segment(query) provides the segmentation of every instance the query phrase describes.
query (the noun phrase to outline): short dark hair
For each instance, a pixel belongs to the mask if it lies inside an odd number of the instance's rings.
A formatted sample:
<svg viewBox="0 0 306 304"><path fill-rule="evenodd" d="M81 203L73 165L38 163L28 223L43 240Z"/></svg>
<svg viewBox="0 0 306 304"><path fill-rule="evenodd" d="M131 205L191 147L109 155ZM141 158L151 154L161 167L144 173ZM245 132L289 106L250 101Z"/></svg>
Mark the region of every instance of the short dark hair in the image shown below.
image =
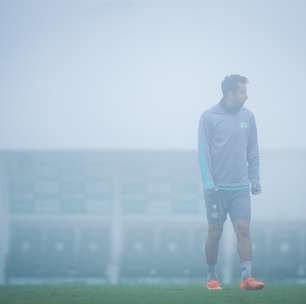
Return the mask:
<svg viewBox="0 0 306 304"><path fill-rule="evenodd" d="M222 82L221 89L222 87L223 96L224 96L230 91L235 91L237 87L240 82L247 84L248 82L248 81L247 77L236 74L231 74L233 75L226 76Z"/></svg>

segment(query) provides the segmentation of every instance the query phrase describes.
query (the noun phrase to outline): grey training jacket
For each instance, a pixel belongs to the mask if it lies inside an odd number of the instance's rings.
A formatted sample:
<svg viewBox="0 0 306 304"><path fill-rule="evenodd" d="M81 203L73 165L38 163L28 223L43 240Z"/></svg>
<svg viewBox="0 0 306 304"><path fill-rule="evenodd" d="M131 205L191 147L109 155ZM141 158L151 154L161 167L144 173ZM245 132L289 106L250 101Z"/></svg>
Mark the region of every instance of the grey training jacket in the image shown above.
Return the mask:
<svg viewBox="0 0 306 304"><path fill-rule="evenodd" d="M259 153L256 122L254 114L249 110L243 106L236 113L227 111L221 101L202 113L199 123L198 134L198 155L200 168L204 189L204 191L215 187L226 190L237 190L249 188L249 183L260 184L259 169Z"/></svg>

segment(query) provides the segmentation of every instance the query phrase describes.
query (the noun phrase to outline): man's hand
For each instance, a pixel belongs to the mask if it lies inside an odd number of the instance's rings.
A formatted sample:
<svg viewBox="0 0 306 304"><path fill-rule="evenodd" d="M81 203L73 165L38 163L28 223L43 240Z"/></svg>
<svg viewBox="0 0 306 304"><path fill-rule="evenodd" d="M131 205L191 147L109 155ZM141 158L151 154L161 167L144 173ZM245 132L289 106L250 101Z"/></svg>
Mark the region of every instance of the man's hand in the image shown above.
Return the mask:
<svg viewBox="0 0 306 304"><path fill-rule="evenodd" d="M251 192L253 195L257 195L261 193L262 191L261 192L261 188L260 184L252 184L251 187Z"/></svg>
<svg viewBox="0 0 306 304"><path fill-rule="evenodd" d="M217 187L213 187L215 188L206 189L204 190L206 194L209 194L207 195L212 194L219 190Z"/></svg>

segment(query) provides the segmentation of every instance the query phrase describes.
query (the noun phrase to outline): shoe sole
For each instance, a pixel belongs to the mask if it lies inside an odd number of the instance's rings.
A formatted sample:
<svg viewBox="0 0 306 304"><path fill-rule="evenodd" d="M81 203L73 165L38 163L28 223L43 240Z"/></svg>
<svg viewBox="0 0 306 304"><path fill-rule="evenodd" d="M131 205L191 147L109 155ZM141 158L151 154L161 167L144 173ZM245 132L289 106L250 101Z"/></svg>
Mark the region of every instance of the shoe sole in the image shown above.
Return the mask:
<svg viewBox="0 0 306 304"><path fill-rule="evenodd" d="M207 286L207 289L213 291L219 291L223 290L221 287L211 288Z"/></svg>
<svg viewBox="0 0 306 304"><path fill-rule="evenodd" d="M261 287L253 288L239 288L242 290L249 291L253 291L260 290L264 288L264 286L259 286Z"/></svg>

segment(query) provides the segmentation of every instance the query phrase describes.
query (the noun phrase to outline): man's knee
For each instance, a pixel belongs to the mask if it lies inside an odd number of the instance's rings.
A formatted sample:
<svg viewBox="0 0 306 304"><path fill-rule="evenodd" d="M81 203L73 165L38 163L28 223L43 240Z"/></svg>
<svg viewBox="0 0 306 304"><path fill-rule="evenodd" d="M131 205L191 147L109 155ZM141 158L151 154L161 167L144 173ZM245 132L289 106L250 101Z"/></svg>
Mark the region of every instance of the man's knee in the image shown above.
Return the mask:
<svg viewBox="0 0 306 304"><path fill-rule="evenodd" d="M250 238L250 225L248 221L243 221L244 220L240 221L236 221L238 222L234 223L234 226L237 238L240 239L246 239Z"/></svg>
<svg viewBox="0 0 306 304"><path fill-rule="evenodd" d="M222 235L223 227L223 225L211 224L209 224L208 229L208 239L212 240L216 240L219 241Z"/></svg>

